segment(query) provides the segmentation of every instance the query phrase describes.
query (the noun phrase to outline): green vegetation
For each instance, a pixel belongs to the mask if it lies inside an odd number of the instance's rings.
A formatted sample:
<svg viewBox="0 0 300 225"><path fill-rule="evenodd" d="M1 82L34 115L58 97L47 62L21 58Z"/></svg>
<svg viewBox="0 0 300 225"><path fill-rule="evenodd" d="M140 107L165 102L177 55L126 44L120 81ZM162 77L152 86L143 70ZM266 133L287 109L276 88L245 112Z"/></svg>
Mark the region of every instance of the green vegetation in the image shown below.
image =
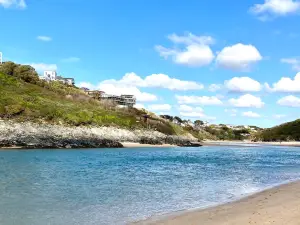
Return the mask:
<svg viewBox="0 0 300 225"><path fill-rule="evenodd" d="M266 129L260 132L255 136L255 140L262 141L300 141L300 119L294 121L283 124L272 128Z"/></svg>
<svg viewBox="0 0 300 225"><path fill-rule="evenodd" d="M30 66L16 64L12 62L7 62L4 64L0 65L0 118L23 121L46 122L56 124L62 124L76 126L86 125L107 126L114 126L124 128L149 128L170 135L183 135L188 136L192 135L199 140L209 139L218 140L241 140L250 137L250 131L241 127L241 129L232 129L225 126L204 126L204 122L200 120L196 120L193 125L191 121L184 120L177 116L173 117L168 115L164 115L159 117L153 113L143 110L118 108L112 102L95 100L87 95L80 89L74 86L70 86L57 82L47 82L39 79L37 72ZM147 119L143 116L147 114Z"/></svg>
<svg viewBox="0 0 300 225"><path fill-rule="evenodd" d="M101 102L89 97L80 89L74 86L68 86L58 82L47 82L40 80L34 68L29 66L19 65L12 62L7 62L0 66L0 118L17 120L22 121L46 122L56 124L63 124L75 126L86 125L113 126L124 128L150 128L168 134L177 134L178 128L170 123L152 117L146 121L142 120L145 112L135 109L120 109L110 102Z"/></svg>

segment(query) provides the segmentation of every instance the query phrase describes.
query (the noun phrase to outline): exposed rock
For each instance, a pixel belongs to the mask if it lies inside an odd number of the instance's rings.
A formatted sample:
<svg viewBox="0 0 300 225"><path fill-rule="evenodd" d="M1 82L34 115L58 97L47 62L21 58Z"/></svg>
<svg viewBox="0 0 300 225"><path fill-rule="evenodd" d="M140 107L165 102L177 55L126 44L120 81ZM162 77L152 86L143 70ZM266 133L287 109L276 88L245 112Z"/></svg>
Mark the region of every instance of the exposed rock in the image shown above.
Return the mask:
<svg viewBox="0 0 300 225"><path fill-rule="evenodd" d="M184 147L199 147L203 146L201 143L197 142L187 142L187 143L180 145L177 146Z"/></svg>
<svg viewBox="0 0 300 225"><path fill-rule="evenodd" d="M0 120L0 147L11 147L16 146L26 148L107 148L112 147L114 148L123 147L120 142L133 142L158 145L163 143L184 146L190 145L190 143L196 140L190 137L174 136L169 136L157 131L149 130L129 130L111 127L68 127L60 125L53 125L45 123L38 124L29 122L19 123L7 120Z"/></svg>

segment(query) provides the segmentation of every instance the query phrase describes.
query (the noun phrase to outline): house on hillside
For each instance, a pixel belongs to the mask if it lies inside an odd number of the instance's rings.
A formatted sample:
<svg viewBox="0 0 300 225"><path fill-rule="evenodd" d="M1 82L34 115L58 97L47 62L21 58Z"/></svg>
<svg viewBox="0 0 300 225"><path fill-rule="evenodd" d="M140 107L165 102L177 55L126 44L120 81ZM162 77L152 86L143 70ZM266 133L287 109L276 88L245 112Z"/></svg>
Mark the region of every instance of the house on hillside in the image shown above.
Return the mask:
<svg viewBox="0 0 300 225"><path fill-rule="evenodd" d="M75 82L74 78L63 78L62 76L58 76L56 71L52 71L48 70L49 71L44 71L44 76L40 78L43 80L50 81L58 81L70 86L72 86L76 83Z"/></svg>
<svg viewBox="0 0 300 225"><path fill-rule="evenodd" d="M106 100L111 101L115 103L120 106L133 107L136 103L136 97L133 95L128 95L124 94L119 96L115 95L106 94L105 92L96 90L94 91L88 90L84 91L90 96L101 101Z"/></svg>
<svg viewBox="0 0 300 225"><path fill-rule="evenodd" d="M4 63L3 62L3 55L1 51L0 53L0 64Z"/></svg>
<svg viewBox="0 0 300 225"><path fill-rule="evenodd" d="M48 81L53 81L57 80L57 75L56 71L44 71L44 75L43 78Z"/></svg>

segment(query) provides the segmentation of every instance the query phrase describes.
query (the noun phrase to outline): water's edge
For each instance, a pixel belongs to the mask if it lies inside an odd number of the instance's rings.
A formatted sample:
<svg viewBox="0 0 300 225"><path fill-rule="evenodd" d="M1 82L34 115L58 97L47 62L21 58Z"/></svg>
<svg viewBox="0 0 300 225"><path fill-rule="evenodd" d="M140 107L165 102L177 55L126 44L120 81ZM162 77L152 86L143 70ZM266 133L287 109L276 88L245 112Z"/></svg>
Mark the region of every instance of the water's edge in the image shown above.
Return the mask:
<svg viewBox="0 0 300 225"><path fill-rule="evenodd" d="M230 204L232 204L236 203L240 201L246 200L251 197L262 194L263 193L270 190L279 188L280 187L294 183L300 182L300 179L294 179L296 180L292 180L284 182L283 182L273 185L267 187L252 193L246 194L233 199L227 201L214 204L207 205L202 207L198 207L171 212L168 212L157 215L154 215L144 219L140 220L136 220L128 223L128 225L130 224L135 225L146 225L154 222L166 220L169 218L173 218L176 217L192 212L200 212L205 210L209 210L214 208Z"/></svg>

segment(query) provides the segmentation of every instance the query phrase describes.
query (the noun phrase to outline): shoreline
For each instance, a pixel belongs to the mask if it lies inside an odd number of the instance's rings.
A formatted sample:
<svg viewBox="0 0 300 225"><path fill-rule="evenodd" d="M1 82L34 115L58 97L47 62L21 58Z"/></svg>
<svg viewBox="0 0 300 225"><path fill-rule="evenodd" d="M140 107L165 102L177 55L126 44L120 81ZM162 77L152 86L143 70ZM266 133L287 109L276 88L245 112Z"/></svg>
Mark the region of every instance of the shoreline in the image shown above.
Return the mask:
<svg viewBox="0 0 300 225"><path fill-rule="evenodd" d="M158 216L154 216L144 220L131 223L138 225L179 225L183 224L188 225L198 225L200 220L202 225L230 225L253 224L269 224L282 225L289 221L288 225L299 225L300 217L300 180L296 181L292 181L271 187L255 193L246 196L239 199L222 204L206 208L202 208L179 211Z"/></svg>
<svg viewBox="0 0 300 225"><path fill-rule="evenodd" d="M262 142L240 141L220 141L206 140L199 143L204 147L208 146L212 146L233 147L253 147L268 146L272 146L293 147L300 147L300 142ZM124 146L120 148L164 148L181 147L177 145L167 144L157 144L159 145L151 144L142 144L138 142L118 142ZM13 149L18 150L26 150L30 149L23 146L10 146L8 147L0 147L1 150L9 150ZM87 149L95 149L100 147L87 147ZM59 149L79 149L77 148L56 148ZM54 148L50 148L48 149L52 149ZM106 147L101 147L104 148Z"/></svg>
<svg viewBox="0 0 300 225"><path fill-rule="evenodd" d="M293 141L291 142L260 142L242 141L229 141L231 140L225 141L220 141L208 140L201 142L203 145L204 146L234 146L241 147L239 146L246 147L249 145L249 147L264 146L276 146L295 147L300 147L300 142Z"/></svg>

